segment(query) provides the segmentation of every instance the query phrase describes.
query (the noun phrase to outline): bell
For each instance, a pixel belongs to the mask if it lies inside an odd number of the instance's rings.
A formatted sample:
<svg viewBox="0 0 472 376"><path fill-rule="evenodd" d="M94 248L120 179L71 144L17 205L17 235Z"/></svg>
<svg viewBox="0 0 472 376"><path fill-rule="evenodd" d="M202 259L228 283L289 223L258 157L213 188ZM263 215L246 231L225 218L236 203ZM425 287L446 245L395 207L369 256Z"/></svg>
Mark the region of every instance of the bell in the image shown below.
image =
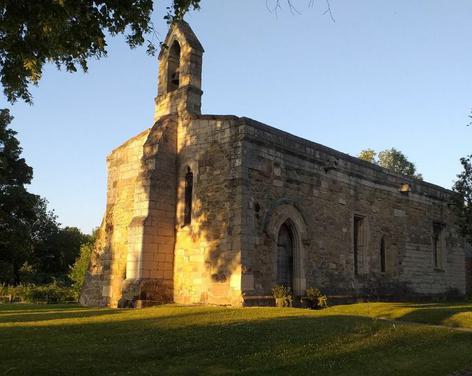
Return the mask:
<svg viewBox="0 0 472 376"><path fill-rule="evenodd" d="M171 83L174 85L179 86L179 77L180 79L179 69L178 69L172 74L171 79Z"/></svg>

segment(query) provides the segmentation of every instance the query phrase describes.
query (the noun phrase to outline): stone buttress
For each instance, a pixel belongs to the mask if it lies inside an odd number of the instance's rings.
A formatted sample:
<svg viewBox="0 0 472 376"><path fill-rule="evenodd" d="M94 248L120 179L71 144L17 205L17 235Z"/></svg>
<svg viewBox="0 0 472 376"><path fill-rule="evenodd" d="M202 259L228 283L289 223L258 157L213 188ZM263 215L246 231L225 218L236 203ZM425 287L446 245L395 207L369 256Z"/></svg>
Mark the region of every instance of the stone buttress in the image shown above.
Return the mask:
<svg viewBox="0 0 472 376"><path fill-rule="evenodd" d="M238 139L237 117L201 116L201 78L203 47L185 21L172 24L159 56L159 76L153 127L133 138L112 152L107 160L108 174L107 208L81 298L83 304L109 306L142 306L173 301L187 303L241 304L241 291L240 244L238 240L238 225L241 221L241 209L236 199L240 196L237 181L239 174L241 144Z"/></svg>

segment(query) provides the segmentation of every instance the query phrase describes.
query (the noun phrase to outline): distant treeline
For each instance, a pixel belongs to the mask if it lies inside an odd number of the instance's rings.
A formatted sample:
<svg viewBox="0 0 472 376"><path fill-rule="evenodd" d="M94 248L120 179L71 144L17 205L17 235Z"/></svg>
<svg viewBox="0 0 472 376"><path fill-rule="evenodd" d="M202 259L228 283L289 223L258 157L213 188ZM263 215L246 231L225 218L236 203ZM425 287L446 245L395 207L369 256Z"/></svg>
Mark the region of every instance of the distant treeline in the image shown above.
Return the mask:
<svg viewBox="0 0 472 376"><path fill-rule="evenodd" d="M66 286L74 283L70 276L74 267L75 262L80 259L81 253L81 248L87 248L83 253L89 255L94 236L85 234L75 227L61 227L54 212L47 209L47 200L27 191L26 187L32 180L33 170L21 156L22 150L16 136L16 132L8 127L12 119L7 109L0 110L0 284L13 286L28 284L43 285L57 283ZM88 259L84 261L82 256L81 269Z"/></svg>

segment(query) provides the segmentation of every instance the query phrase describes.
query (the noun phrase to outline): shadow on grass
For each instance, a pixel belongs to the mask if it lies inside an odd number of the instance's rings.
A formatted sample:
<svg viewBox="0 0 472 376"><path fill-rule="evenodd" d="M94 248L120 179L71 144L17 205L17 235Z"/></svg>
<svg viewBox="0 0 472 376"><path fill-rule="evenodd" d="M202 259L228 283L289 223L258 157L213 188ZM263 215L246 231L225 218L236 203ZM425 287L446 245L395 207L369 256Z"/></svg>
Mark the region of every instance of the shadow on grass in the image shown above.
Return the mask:
<svg viewBox="0 0 472 376"><path fill-rule="evenodd" d="M83 307L78 304L40 304L18 303L11 303L13 304L5 303L0 303L0 316L4 313L19 312L35 312L43 310L52 310L50 309L58 310L81 309L88 309L87 307Z"/></svg>
<svg viewBox="0 0 472 376"><path fill-rule="evenodd" d="M453 318L457 314L467 312L472 312L472 304L438 304L418 305L412 304L410 305L405 305L404 308L412 308L415 310L399 317L400 320L407 321L440 325L445 324L448 319Z"/></svg>
<svg viewBox="0 0 472 376"><path fill-rule="evenodd" d="M22 327L0 328L0 372L18 375L111 375L171 375L244 374L251 375L298 374L349 375L444 375L471 365L472 335L415 326L397 326L365 318L349 316L284 315L284 311L260 310L200 310L188 308L177 314L160 310L127 311L131 318L113 322L114 315L105 323L83 323L44 327Z"/></svg>
<svg viewBox="0 0 472 376"><path fill-rule="evenodd" d="M38 322L51 320L70 319L92 318L100 316L117 314L121 311L108 309L99 309L93 310L90 309L86 310L59 310L61 311L54 310L35 312L10 312L9 314L3 313L0 317L0 324L30 322Z"/></svg>

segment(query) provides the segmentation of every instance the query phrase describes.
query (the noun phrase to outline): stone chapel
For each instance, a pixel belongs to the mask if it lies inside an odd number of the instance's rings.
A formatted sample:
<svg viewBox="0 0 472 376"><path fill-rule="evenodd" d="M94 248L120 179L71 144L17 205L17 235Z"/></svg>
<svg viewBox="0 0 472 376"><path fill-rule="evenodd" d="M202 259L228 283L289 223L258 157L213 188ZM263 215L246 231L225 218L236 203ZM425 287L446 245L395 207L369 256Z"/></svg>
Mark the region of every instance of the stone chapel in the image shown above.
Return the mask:
<svg viewBox="0 0 472 376"><path fill-rule="evenodd" d="M330 297L360 297L374 293L384 297L429 296L465 291L465 244L457 234L448 200L452 192L429 183L393 173L359 159L244 117L201 114L203 47L187 23L181 21L172 25L159 55L158 95L155 100L154 125L113 150L107 159L108 177L107 206L80 301L85 305L136 307L168 302L213 304L238 306L270 303L271 290L274 285L284 285L291 288L295 296L302 296L308 287L318 287Z"/></svg>

